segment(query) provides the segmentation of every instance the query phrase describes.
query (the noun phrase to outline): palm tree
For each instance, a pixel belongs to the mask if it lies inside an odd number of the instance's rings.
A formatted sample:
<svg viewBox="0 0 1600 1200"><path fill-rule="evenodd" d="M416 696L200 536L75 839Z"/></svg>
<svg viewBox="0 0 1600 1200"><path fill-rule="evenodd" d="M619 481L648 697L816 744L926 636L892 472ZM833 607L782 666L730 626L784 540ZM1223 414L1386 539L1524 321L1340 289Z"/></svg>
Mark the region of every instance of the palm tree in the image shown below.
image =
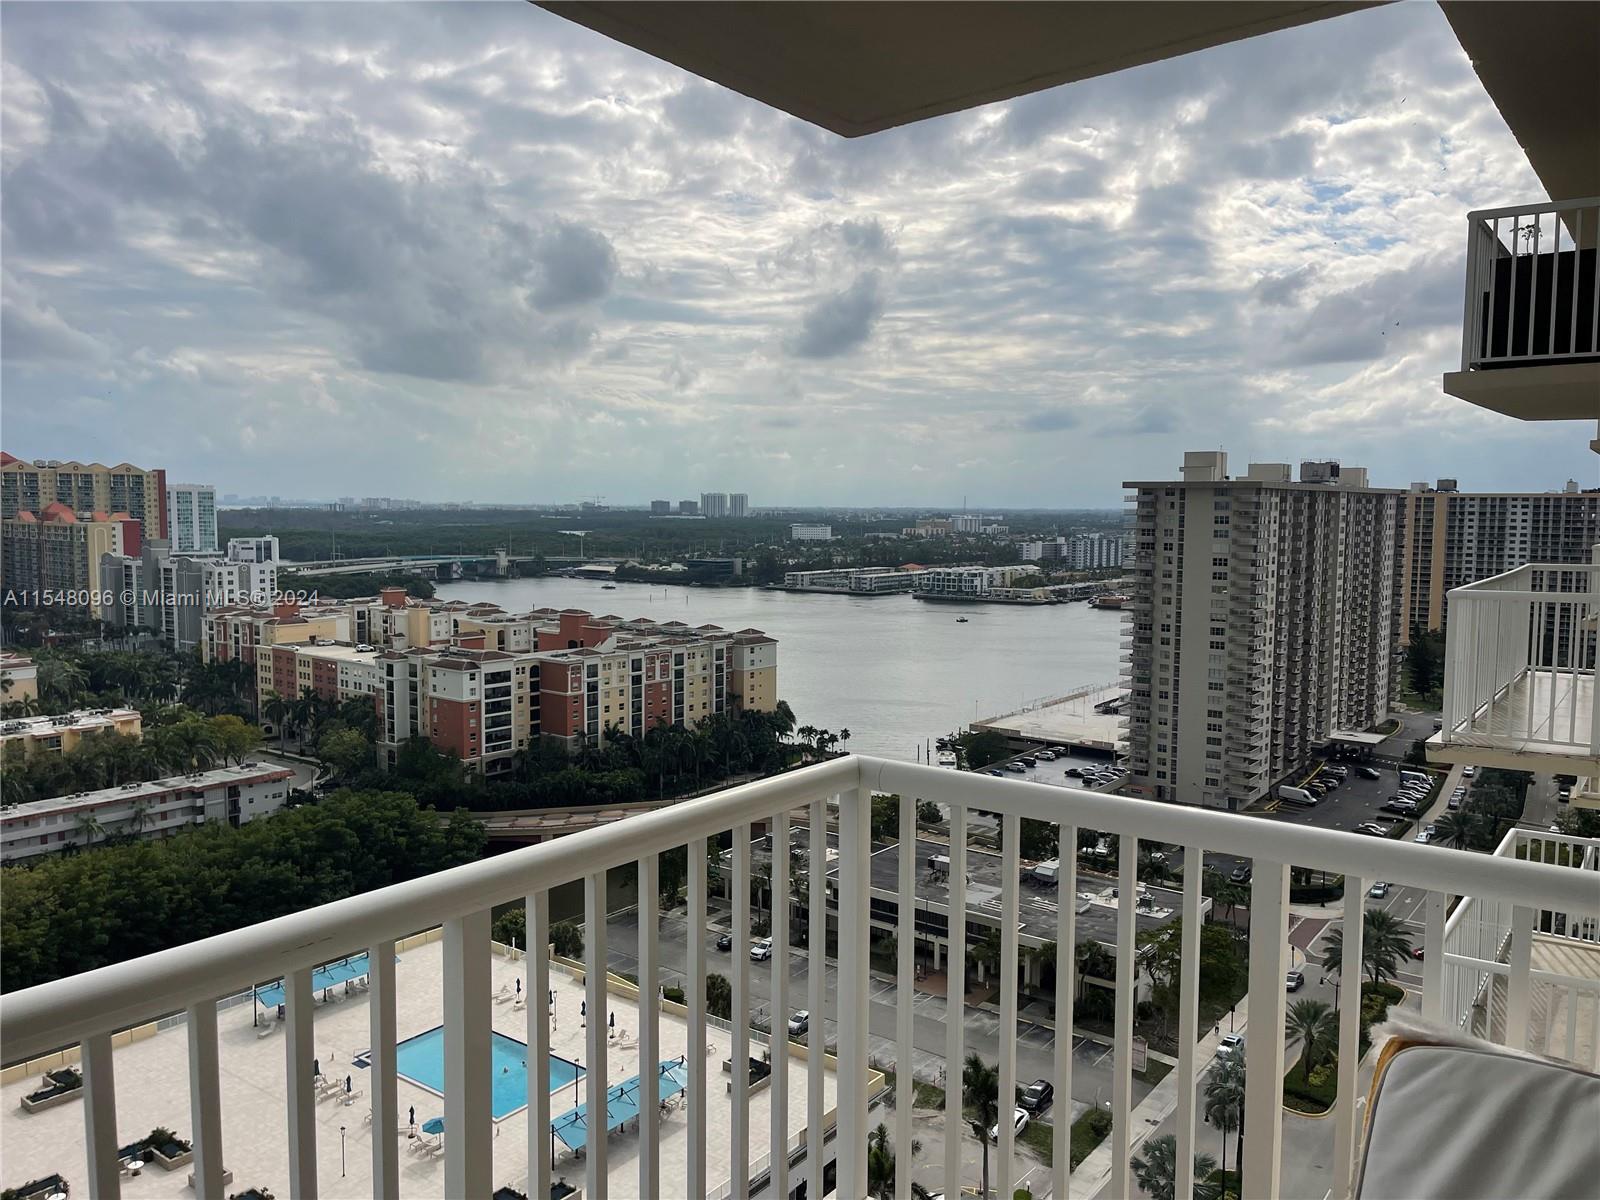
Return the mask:
<svg viewBox="0 0 1600 1200"><path fill-rule="evenodd" d="M134 803L127 824L127 831L134 834L141 832L147 822L152 803L146 800L139 800Z"/></svg>
<svg viewBox="0 0 1600 1200"><path fill-rule="evenodd" d="M848 745L851 735L851 731L847 728L841 728L838 735L838 739L844 752L848 754Z"/></svg>
<svg viewBox="0 0 1600 1200"><path fill-rule="evenodd" d="M292 710L290 703L275 691L270 691L262 705L262 715L277 728L280 753L283 749L287 730L287 724Z"/></svg>
<svg viewBox="0 0 1600 1200"><path fill-rule="evenodd" d="M40 659L37 668L37 682L41 696L46 701L63 708L70 707L88 688L88 676L81 665L67 659L50 657Z"/></svg>
<svg viewBox="0 0 1600 1200"><path fill-rule="evenodd" d="M1076 949L1077 973L1078 988L1080 997L1087 980L1091 977L1107 981L1114 981L1116 965L1115 957L1109 949L1098 942L1092 940L1079 943Z"/></svg>
<svg viewBox="0 0 1600 1200"><path fill-rule="evenodd" d="M893 1193L896 1181L896 1156L895 1149L890 1142L886 1124L880 1122L867 1138L868 1152L867 1166L869 1194L885 1200ZM921 1154L921 1142L913 1139L910 1152L915 1156Z"/></svg>
<svg viewBox="0 0 1600 1200"><path fill-rule="evenodd" d="M1395 977L1399 962L1411 954L1411 940L1402 922L1392 914L1380 909L1366 909L1363 927L1363 967L1372 982L1379 983ZM1325 938L1323 970L1337 975L1342 969L1343 945L1343 924L1329 931Z"/></svg>
<svg viewBox="0 0 1600 1200"><path fill-rule="evenodd" d="M997 1068L986 1065L978 1054L968 1054L962 1073L963 1104L972 1110L971 1127L983 1147L980 1197L987 1198L989 1194L989 1130L998 1123L1000 1110L999 1101L999 1074Z"/></svg>
<svg viewBox="0 0 1600 1200"><path fill-rule="evenodd" d="M1242 1123L1245 1093L1245 1064L1242 1057L1236 1054L1220 1058L1212 1069L1206 1083L1204 1119L1222 1132L1222 1168L1226 1174L1228 1133L1238 1130L1242 1144Z"/></svg>
<svg viewBox="0 0 1600 1200"><path fill-rule="evenodd" d="M91 813L86 813L79 816L75 822L76 832L84 836L84 845L88 845L98 839L103 839L105 835L105 830L98 818Z"/></svg>
<svg viewBox="0 0 1600 1200"><path fill-rule="evenodd" d="M1177 1148L1175 1135L1166 1135L1146 1141L1142 1153L1129 1161L1140 1188L1154 1200L1174 1200L1176 1189ZM1216 1160L1209 1155L1197 1153L1194 1157L1195 1200L1211 1200L1221 1195L1219 1187L1210 1180L1217 1167Z"/></svg>
<svg viewBox="0 0 1600 1200"><path fill-rule="evenodd" d="M1478 823L1473 814L1465 811L1445 813L1437 823L1437 838L1443 845L1463 850L1470 849L1474 841Z"/></svg>
<svg viewBox="0 0 1600 1200"><path fill-rule="evenodd" d="M1336 1017L1330 1005L1323 1001L1305 998L1290 1005L1286 1018L1285 1030L1290 1044L1300 1044L1302 1079L1308 1081L1310 1071L1319 1052L1330 1043L1336 1043L1337 1035Z"/></svg>

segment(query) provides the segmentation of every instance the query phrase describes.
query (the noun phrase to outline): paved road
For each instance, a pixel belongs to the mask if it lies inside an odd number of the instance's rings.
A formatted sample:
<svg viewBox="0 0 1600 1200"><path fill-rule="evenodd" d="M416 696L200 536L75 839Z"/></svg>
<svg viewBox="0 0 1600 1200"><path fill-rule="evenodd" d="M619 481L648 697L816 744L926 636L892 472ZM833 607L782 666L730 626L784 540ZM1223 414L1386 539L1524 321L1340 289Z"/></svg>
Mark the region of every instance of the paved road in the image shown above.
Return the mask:
<svg viewBox="0 0 1600 1200"><path fill-rule="evenodd" d="M914 1072L919 1079L942 1085L948 1014L945 997L918 993L913 1003ZM1084 1106L1109 1099L1112 1075L1109 1048L1081 1037L1074 1038L1074 1099ZM896 1062L896 983L875 975L869 985L870 1053L874 1061L891 1066ZM1036 1078L1054 1078L1055 1031L1047 1026L1019 1020L1016 1040L1018 1080L1024 1084ZM663 985L680 985L687 976L688 927L686 914L677 910L662 918L660 925ZM967 1006L962 1016L967 1052L976 1052L991 1064L998 1060L1000 1017L985 1009ZM608 921L608 957L613 970L637 974L637 913L614 914ZM753 1013L763 1017L770 1015L772 962L750 962L750 984ZM790 953L789 987L791 1009L808 1007L809 959L804 950ZM711 949L709 971L730 976L731 954ZM728 928L726 914L713 913L706 937L711 942ZM837 969L830 963L824 985L831 1002L836 993ZM1150 1085L1134 1080L1135 1103L1147 1093ZM830 1017L825 1028L830 1042L837 1041L837 1023Z"/></svg>

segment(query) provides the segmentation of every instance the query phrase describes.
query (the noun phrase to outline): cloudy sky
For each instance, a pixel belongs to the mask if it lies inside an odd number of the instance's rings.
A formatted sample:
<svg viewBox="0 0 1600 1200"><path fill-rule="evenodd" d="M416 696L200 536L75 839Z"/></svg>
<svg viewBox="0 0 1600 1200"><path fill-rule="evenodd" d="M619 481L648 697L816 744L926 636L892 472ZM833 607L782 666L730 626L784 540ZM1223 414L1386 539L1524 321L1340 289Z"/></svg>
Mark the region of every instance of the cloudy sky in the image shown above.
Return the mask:
<svg viewBox="0 0 1600 1200"><path fill-rule="evenodd" d="M1465 211L1543 196L1434 4L1400 4L865 138L845 141L523 4L7 5L3 9L3 447L18 455L129 460L238 493L534 501L602 494L615 503L743 489L759 503L1115 506L1121 479L1171 476L1185 448L1227 447L1236 460L1332 457L1369 466L1383 485L1454 474L1469 488L1543 488L1595 477L1590 427L1519 424L1443 396L1439 376L1458 359Z"/></svg>

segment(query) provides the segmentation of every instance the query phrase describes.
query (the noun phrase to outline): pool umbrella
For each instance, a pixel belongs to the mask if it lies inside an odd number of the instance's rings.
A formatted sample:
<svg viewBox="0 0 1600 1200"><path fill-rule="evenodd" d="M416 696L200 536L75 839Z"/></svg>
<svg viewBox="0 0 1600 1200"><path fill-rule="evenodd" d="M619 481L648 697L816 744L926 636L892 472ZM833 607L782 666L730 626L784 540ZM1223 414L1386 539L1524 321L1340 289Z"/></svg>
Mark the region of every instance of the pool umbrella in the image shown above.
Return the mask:
<svg viewBox="0 0 1600 1200"><path fill-rule="evenodd" d="M351 1093L353 1090L353 1080L351 1075L347 1075L345 1082L345 1090L347 1094Z"/></svg>
<svg viewBox="0 0 1600 1200"><path fill-rule="evenodd" d="M320 1077L322 1073L320 1066L320 1058L314 1058L313 1063L313 1071L314 1077Z"/></svg>
<svg viewBox="0 0 1600 1200"><path fill-rule="evenodd" d="M586 999L580 1000L580 1016L586 1017Z"/></svg>
<svg viewBox="0 0 1600 1200"><path fill-rule="evenodd" d="M616 1023L614 1010L609 1013L609 1019L608 1024L610 1028L614 1030Z"/></svg>
<svg viewBox="0 0 1600 1200"><path fill-rule="evenodd" d="M415 1110L414 1106L410 1106L408 1112L408 1126L415 1126L416 1124Z"/></svg>
<svg viewBox="0 0 1600 1200"><path fill-rule="evenodd" d="M423 1125L421 1130L427 1134L441 1134L444 1130L444 1120L441 1116L428 1119Z"/></svg>
<svg viewBox="0 0 1600 1200"><path fill-rule="evenodd" d="M520 995L522 988L521 980L519 976L516 980L516 994Z"/></svg>

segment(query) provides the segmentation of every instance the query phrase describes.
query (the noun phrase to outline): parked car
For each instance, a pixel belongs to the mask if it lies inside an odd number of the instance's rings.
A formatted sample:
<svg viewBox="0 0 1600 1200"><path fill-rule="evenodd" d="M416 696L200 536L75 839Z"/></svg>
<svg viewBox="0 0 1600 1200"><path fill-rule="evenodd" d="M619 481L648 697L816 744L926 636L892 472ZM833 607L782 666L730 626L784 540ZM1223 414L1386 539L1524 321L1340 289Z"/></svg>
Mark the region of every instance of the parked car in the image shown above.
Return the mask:
<svg viewBox="0 0 1600 1200"><path fill-rule="evenodd" d="M1245 1042L1243 1035L1231 1032L1221 1036L1215 1056L1220 1058L1232 1056L1243 1051Z"/></svg>
<svg viewBox="0 0 1600 1200"><path fill-rule="evenodd" d="M1037 766L1037 756L1028 755L1022 757L1020 760L1023 765L1028 768L1032 768Z"/></svg>
<svg viewBox="0 0 1600 1200"><path fill-rule="evenodd" d="M751 960L758 961L766 961L772 959L773 949L773 940L769 937L758 940L752 944L749 952Z"/></svg>
<svg viewBox="0 0 1600 1200"><path fill-rule="evenodd" d="M1013 1110L1012 1122L1014 1135L1020 1135L1030 1122L1030 1116L1026 1111L1019 1107ZM999 1138L999 1125L995 1124L989 1131L990 1141L998 1143Z"/></svg>
<svg viewBox="0 0 1600 1200"><path fill-rule="evenodd" d="M1289 970L1286 974L1286 992L1291 993L1297 992L1304 986L1305 980L1304 972L1297 970Z"/></svg>
<svg viewBox="0 0 1600 1200"><path fill-rule="evenodd" d="M1004 764L1004 769L1013 773L1025 773L1026 769L1020 762L1013 760Z"/></svg>
<svg viewBox="0 0 1600 1200"><path fill-rule="evenodd" d="M1381 778L1381 773L1378 769L1368 766L1362 766L1357 768L1357 774L1364 778L1371 780L1377 780Z"/></svg>
<svg viewBox="0 0 1600 1200"><path fill-rule="evenodd" d="M999 777L1003 777L1003 773L1000 769L986 769L983 773L990 776Z"/></svg>
<svg viewBox="0 0 1600 1200"><path fill-rule="evenodd" d="M1431 842L1434 836L1430 829L1425 828L1417 833L1414 838L1415 842L1425 844Z"/></svg>
<svg viewBox="0 0 1600 1200"><path fill-rule="evenodd" d="M1036 1116L1051 1106L1054 1094L1053 1084L1047 1080L1039 1079L1028 1086L1018 1102L1019 1107Z"/></svg>
<svg viewBox="0 0 1600 1200"><path fill-rule="evenodd" d="M1424 946L1418 945L1411 950L1411 957L1416 960L1424 960Z"/></svg>
<svg viewBox="0 0 1600 1200"><path fill-rule="evenodd" d="M1047 749L1042 749L1036 753L1036 757L1041 760L1048 761L1053 761L1057 758L1057 754L1053 750Z"/></svg>
<svg viewBox="0 0 1600 1200"><path fill-rule="evenodd" d="M1085 775L1084 769L1077 767L1069 767L1064 770L1064 775L1068 777L1080 778Z"/></svg>
<svg viewBox="0 0 1600 1200"><path fill-rule="evenodd" d="M716 950L724 952L731 952L732 944L733 940L730 934L722 934L717 938L716 945Z"/></svg>
<svg viewBox="0 0 1600 1200"><path fill-rule="evenodd" d="M1464 768L1462 773L1464 778L1471 779L1475 777L1477 773L1477 766L1469 765Z"/></svg>
<svg viewBox="0 0 1600 1200"><path fill-rule="evenodd" d="M1355 826L1356 832L1374 836L1387 837L1389 832L1388 828L1375 822L1364 822Z"/></svg>
<svg viewBox="0 0 1600 1200"><path fill-rule="evenodd" d="M1452 796L1447 803L1447 808L1452 811L1458 810L1461 808L1464 798Z"/></svg>
<svg viewBox="0 0 1600 1200"><path fill-rule="evenodd" d="M1382 805L1383 810L1402 815L1414 815L1418 810L1416 803L1405 799L1395 798Z"/></svg>
<svg viewBox="0 0 1600 1200"><path fill-rule="evenodd" d="M1372 898L1384 898L1388 893L1391 885L1385 881L1376 881L1369 887L1368 896Z"/></svg>
<svg viewBox="0 0 1600 1200"><path fill-rule="evenodd" d="M809 1010L798 1010L788 1020L788 1032L791 1037L797 1037L805 1035L809 1028Z"/></svg>
<svg viewBox="0 0 1600 1200"><path fill-rule="evenodd" d="M1246 883L1251 881L1252 873L1252 868L1248 865L1242 864L1235 867L1230 874L1230 880L1235 883Z"/></svg>

